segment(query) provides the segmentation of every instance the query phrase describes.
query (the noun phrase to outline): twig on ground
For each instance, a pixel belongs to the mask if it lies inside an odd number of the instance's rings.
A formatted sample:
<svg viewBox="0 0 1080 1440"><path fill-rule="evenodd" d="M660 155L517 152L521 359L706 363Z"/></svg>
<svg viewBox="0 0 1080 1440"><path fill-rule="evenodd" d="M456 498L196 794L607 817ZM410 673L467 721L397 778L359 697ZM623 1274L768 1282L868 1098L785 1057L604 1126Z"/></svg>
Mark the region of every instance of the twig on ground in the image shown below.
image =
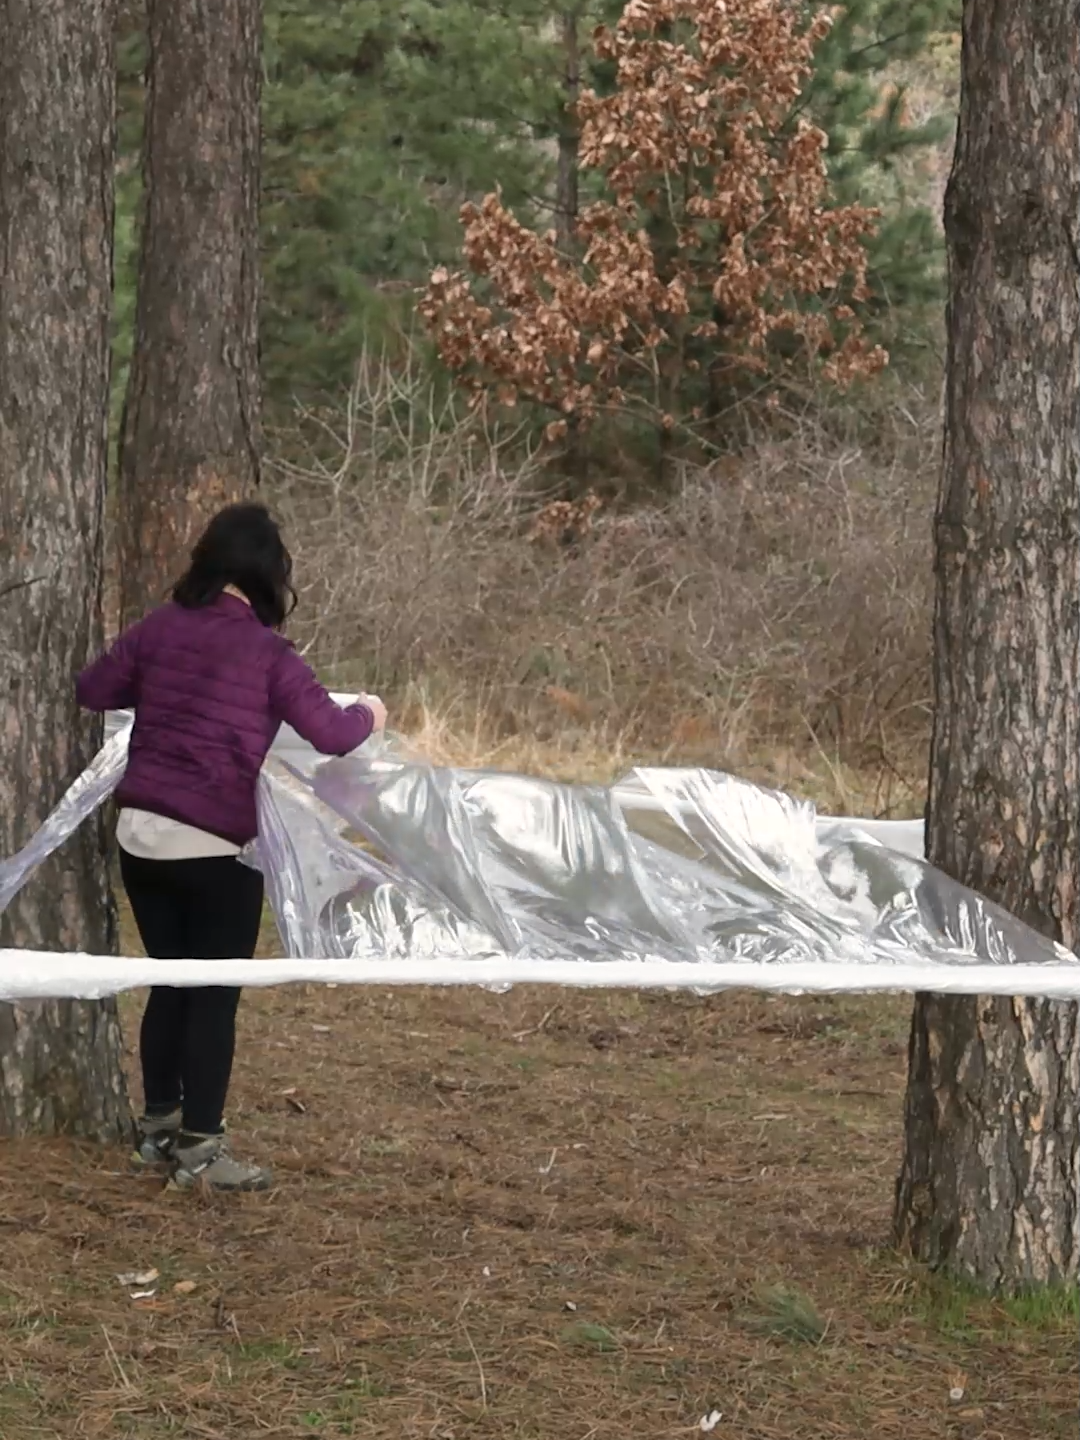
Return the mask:
<svg viewBox="0 0 1080 1440"><path fill-rule="evenodd" d="M106 1349L110 1364L114 1369L120 1380L122 1387L129 1390L133 1388L115 1349L107 1328L103 1323L101 1328L105 1341Z"/></svg>
<svg viewBox="0 0 1080 1440"><path fill-rule="evenodd" d="M529 1036L542 1032L548 1023L560 1009L560 1005L556 1004L548 1009L541 1019L536 1025L514 1033L513 1038L519 1041Z"/></svg>
<svg viewBox="0 0 1080 1440"><path fill-rule="evenodd" d="M481 1360L467 1326L462 1320L462 1329L477 1367L481 1396L482 1409L486 1411L488 1407L488 1399L485 1372Z"/></svg>

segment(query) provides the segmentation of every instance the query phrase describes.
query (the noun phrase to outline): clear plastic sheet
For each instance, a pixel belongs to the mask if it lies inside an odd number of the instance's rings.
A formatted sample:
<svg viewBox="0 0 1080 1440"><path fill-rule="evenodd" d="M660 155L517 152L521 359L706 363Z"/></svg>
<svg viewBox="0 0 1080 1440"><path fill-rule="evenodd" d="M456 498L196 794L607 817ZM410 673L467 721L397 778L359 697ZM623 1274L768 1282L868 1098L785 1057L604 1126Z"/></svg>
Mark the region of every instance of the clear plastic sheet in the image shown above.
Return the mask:
<svg viewBox="0 0 1080 1440"><path fill-rule="evenodd" d="M287 765L325 808L343 820L387 862L386 879L401 896L390 936L381 889L367 890L360 877L371 861L357 845L338 842L355 860L358 885L322 908L313 941L320 955L370 959L400 955L400 917L423 929L426 949L452 960L507 954L527 960L739 962L751 970L760 966L1033 965L1080 965L1076 957L920 860L888 849L852 822L819 824L812 805L706 769L638 769L613 788L577 786L502 773L441 769L411 758L389 756Z"/></svg>
<svg viewBox="0 0 1080 1440"><path fill-rule="evenodd" d="M69 788L43 824L23 849L14 856L0 862L0 914L4 911L35 869L65 841L111 794L124 774L131 730L131 717L119 717L119 721L108 726L106 742L93 761Z"/></svg>
<svg viewBox="0 0 1080 1440"><path fill-rule="evenodd" d="M704 769L637 769L613 788L578 786L516 775L440 768L387 744L370 744L348 759L323 761L289 732L275 747L259 782L259 836L242 858L262 870L288 961L166 962L0 952L0 996L98 994L159 978L160 983L278 983L301 976L372 983L479 983L501 990L516 982L677 985L703 991L741 985L783 990L920 988L971 993L976 986L1002 993L1080 995L1080 960L910 854L887 847L857 821L818 818L810 804ZM110 793L123 774L130 720L116 716L106 745L22 853L0 864L0 911L32 872Z"/></svg>

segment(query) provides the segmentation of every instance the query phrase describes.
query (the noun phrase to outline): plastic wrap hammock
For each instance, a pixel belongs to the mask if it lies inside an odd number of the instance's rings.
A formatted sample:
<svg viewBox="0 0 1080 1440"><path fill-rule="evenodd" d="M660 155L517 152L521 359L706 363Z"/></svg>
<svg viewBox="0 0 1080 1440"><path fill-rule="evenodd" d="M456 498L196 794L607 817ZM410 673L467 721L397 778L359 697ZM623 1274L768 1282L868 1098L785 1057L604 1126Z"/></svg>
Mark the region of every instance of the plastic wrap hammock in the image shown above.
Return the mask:
<svg viewBox="0 0 1080 1440"><path fill-rule="evenodd" d="M259 782L259 837L242 858L262 871L287 960L153 960L0 950L0 999L95 997L150 983L264 985L300 980L376 984L478 984L501 990L520 983L687 988L703 993L737 986L788 992L896 990L1080 997L1080 960L921 860L921 826L822 818L806 803L711 770L640 768L615 787L578 786L502 773L440 768L386 746L369 745L345 760L323 760L287 729L276 743ZM131 718L111 716L107 743L22 852L0 865L0 912L36 867L107 798L123 775Z"/></svg>

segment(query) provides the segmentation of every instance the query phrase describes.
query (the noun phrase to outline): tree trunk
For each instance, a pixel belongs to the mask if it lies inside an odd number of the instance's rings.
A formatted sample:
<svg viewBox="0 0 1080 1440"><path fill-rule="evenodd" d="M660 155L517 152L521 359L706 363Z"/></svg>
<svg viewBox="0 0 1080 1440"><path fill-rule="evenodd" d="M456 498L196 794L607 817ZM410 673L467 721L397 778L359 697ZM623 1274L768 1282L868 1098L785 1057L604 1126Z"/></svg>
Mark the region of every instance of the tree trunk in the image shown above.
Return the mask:
<svg viewBox="0 0 1080 1440"><path fill-rule="evenodd" d="M1080 184L1080 11L1075 0L965 0L959 140L946 200L950 290L945 454L936 528L935 719L928 818L928 854L942 869L1074 949L1080 939ZM914 1006L906 1116L906 1154L897 1192L896 1233L918 1258L997 1289L1076 1280L1080 1258L1080 1033L1075 1005L1031 1000L986 1000L923 997Z"/></svg>
<svg viewBox="0 0 1080 1440"><path fill-rule="evenodd" d="M571 5L559 15L559 37L563 54L562 95L558 126L555 207L556 243L563 254L568 256L574 253L579 215L579 162L580 130L576 110L581 90L580 44L579 33L581 10L579 5ZM567 418L567 433L560 462L568 480L567 492L573 499L587 491L590 478L590 454L579 416L574 413Z"/></svg>
<svg viewBox="0 0 1080 1440"><path fill-rule="evenodd" d="M0 770L0 854L10 855L26 841L98 748L101 726L80 713L74 699L74 674L100 647L111 301L114 74L110 0L0 0L0 484L0 728L5 758ZM128 1121L115 1005L60 1001L26 1006L0 1005L0 1136L56 1130L103 1138L120 1136ZM115 926L102 825L86 824L60 857L48 862L0 918L0 946L109 952L114 948Z"/></svg>
<svg viewBox="0 0 1080 1440"><path fill-rule="evenodd" d="M259 250L258 224L261 57L261 0L148 0L149 55L143 161L144 191L134 350L124 408L120 446L121 545L121 609L126 624L163 599L194 538L218 507L249 494L258 486L261 441L258 357Z"/></svg>
<svg viewBox="0 0 1080 1440"><path fill-rule="evenodd" d="M556 187L556 232L558 245L566 255L572 252L578 220L579 204L578 184L580 135L576 109L580 96L580 56L579 35L580 11L576 6L564 11L560 17L561 39L564 60L563 83L563 101L558 140Z"/></svg>

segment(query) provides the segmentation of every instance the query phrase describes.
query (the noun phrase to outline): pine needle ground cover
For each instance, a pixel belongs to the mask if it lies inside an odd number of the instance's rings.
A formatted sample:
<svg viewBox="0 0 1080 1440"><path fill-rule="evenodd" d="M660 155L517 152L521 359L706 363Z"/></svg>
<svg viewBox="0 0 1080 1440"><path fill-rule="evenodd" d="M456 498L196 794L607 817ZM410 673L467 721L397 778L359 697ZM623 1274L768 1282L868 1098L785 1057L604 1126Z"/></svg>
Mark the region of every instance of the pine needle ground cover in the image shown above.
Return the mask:
<svg viewBox="0 0 1080 1440"><path fill-rule="evenodd" d="M724 1440L902 1440L1071 1440L1076 1428L1077 1308L1072 1294L993 1303L917 1274L888 1250L889 1206L898 1159L909 1003L890 1000L568 993L525 989L507 994L290 987L246 996L231 1122L245 1146L276 1167L277 1189L269 1196L201 1200L128 1175L125 1155L52 1140L6 1146L0 1184L0 1434L7 1440L83 1437L368 1437L372 1440L617 1440L710 1433ZM125 1006L128 1036L136 1035L135 1001Z"/></svg>

